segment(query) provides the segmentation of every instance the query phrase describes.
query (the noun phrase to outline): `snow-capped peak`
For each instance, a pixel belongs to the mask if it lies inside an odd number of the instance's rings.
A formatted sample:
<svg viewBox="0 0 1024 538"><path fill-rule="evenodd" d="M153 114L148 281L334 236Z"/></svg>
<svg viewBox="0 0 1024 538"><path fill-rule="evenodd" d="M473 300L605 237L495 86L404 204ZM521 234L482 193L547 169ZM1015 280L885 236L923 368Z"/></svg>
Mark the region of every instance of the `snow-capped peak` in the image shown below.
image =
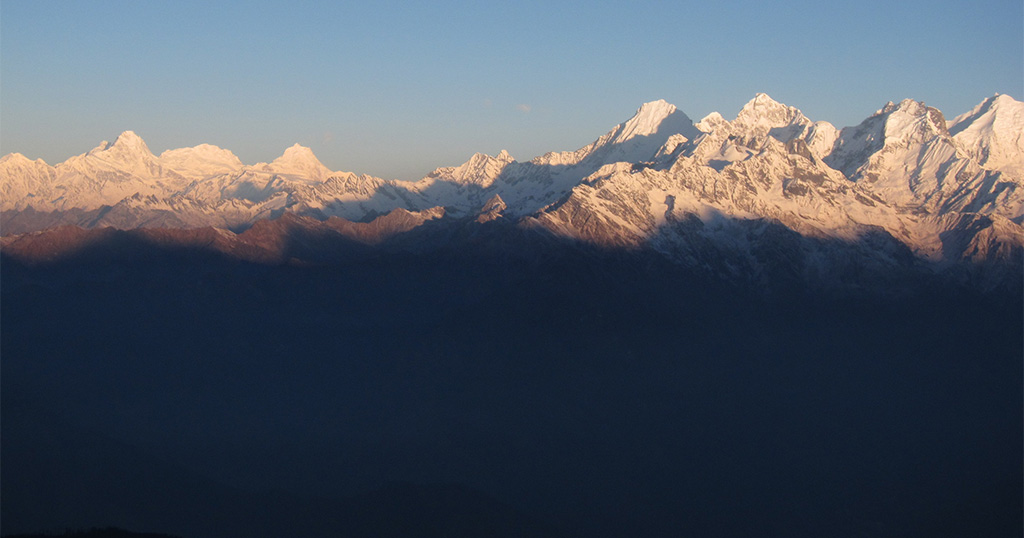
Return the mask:
<svg viewBox="0 0 1024 538"><path fill-rule="evenodd" d="M486 187L491 185L494 181L514 159L506 150L501 150L496 157L481 153L475 153L468 161L457 167L444 167L436 169L426 177L440 179L460 184L467 184L471 183Z"/></svg>
<svg viewBox="0 0 1024 538"><path fill-rule="evenodd" d="M473 164L490 162L509 163L514 161L514 159L507 151L503 149L497 155L493 156L482 153L476 153L462 166Z"/></svg>
<svg viewBox="0 0 1024 538"><path fill-rule="evenodd" d="M667 139L670 135L678 133L692 139L700 134L689 117L675 106L660 99L643 104L632 118L620 125L609 134L614 135L604 143L607 144L621 144L637 137L652 137L656 136Z"/></svg>
<svg viewBox="0 0 1024 538"><path fill-rule="evenodd" d="M755 95L756 96L745 104L742 110L745 111L751 111L760 109L765 110L777 110L790 108L785 105L771 98L767 93L760 92Z"/></svg>
<svg viewBox="0 0 1024 538"><path fill-rule="evenodd" d="M681 134L689 139L694 139L701 134L688 116L673 105L663 100L658 100L643 104L632 118L618 126L600 139L592 146L594 150L605 147L617 155L609 155L607 162L622 161L634 162L651 159L660 147L674 134Z"/></svg>
<svg viewBox="0 0 1024 538"><path fill-rule="evenodd" d="M941 112L920 102L909 99L905 99L898 103L889 102L870 117L857 126L844 128L833 153L830 158L835 165L849 176L853 169L849 168L855 160L864 161L868 155L887 145L897 145L921 144L937 138L948 138L949 133L946 127L946 122ZM841 162L846 162L845 166L838 165Z"/></svg>
<svg viewBox="0 0 1024 538"><path fill-rule="evenodd" d="M128 130L123 132L111 143L105 141L99 146L88 153L92 154L102 152L107 153L108 157L135 155L141 154L152 155L144 140L131 130Z"/></svg>
<svg viewBox="0 0 1024 538"><path fill-rule="evenodd" d="M905 99L897 105L888 105L883 111L882 115L886 116L884 136L887 140L904 139L910 138L921 141L941 135L949 136L945 119L941 112L936 109L926 106L924 102L915 101L911 99Z"/></svg>
<svg viewBox="0 0 1024 538"><path fill-rule="evenodd" d="M57 166L67 169L74 169L90 174L99 169L122 171L137 177L155 177L161 173L159 164L142 138L132 131L125 131L117 137L113 143L104 142L86 154L71 158Z"/></svg>
<svg viewBox="0 0 1024 538"><path fill-rule="evenodd" d="M728 124L728 122L718 111L713 111L698 122L695 126L701 131L705 133L712 133L717 129Z"/></svg>
<svg viewBox="0 0 1024 538"><path fill-rule="evenodd" d="M778 137L783 142L789 142L788 138L798 135L803 129L812 122L797 108L785 105L776 101L764 93L758 93L752 100L746 103L732 123L737 128L760 130L773 129L792 126L794 132L788 137Z"/></svg>
<svg viewBox="0 0 1024 538"><path fill-rule="evenodd" d="M46 164L43 159L32 160L20 153L14 152L0 157L0 164L7 163L16 163L20 165L28 164L32 164L45 166Z"/></svg>
<svg viewBox="0 0 1024 538"><path fill-rule="evenodd" d="M273 163L283 164L286 163L313 161L319 162L310 148L296 143L286 149L282 155L273 161Z"/></svg>
<svg viewBox="0 0 1024 538"><path fill-rule="evenodd" d="M203 143L196 146L169 150L164 151L160 156L161 159L172 158L178 156L189 156L211 160L215 159L236 161L237 157L229 150L221 148L215 145Z"/></svg>
<svg viewBox="0 0 1024 538"><path fill-rule="evenodd" d="M112 146L131 147L143 147L148 148L142 138L133 131L131 130L126 130L120 134L114 142Z"/></svg>
<svg viewBox="0 0 1024 538"><path fill-rule="evenodd" d="M642 105L631 119L624 123L614 142L622 142L636 136L648 136L657 132L664 121L677 111L677 107L660 99Z"/></svg>
<svg viewBox="0 0 1024 538"><path fill-rule="evenodd" d="M726 121L719 113L711 113L696 126L709 135L699 141L693 154L702 162L720 167L728 163L746 159L766 148L771 139L786 144L800 139L815 157L822 158L830 152L839 132L828 122L812 122L799 109L777 102L765 93L759 93L744 105L733 121Z"/></svg>
<svg viewBox="0 0 1024 538"><path fill-rule="evenodd" d="M951 135L956 136L963 132L971 130L989 132L999 132L1003 134L1011 134L1015 130L1019 135L1024 127L1024 102L1017 101L1008 95L995 94L994 96L984 100L970 111L960 115L947 123Z"/></svg>
<svg viewBox="0 0 1024 538"><path fill-rule="evenodd" d="M857 126L844 128L836 142L833 151L825 160L828 164L844 173L848 178L853 178L861 167L866 165L871 157L884 147L921 145L937 139L949 138L945 120L938 110L928 107L924 103L909 99L905 99L898 104L891 101Z"/></svg>
<svg viewBox="0 0 1024 538"><path fill-rule="evenodd" d="M1024 173L1024 163L1021 158L1024 153L1024 102L1017 101L1008 95L997 94L985 100L970 111L958 116L948 123L950 133L963 150L976 159L983 166L990 169L1013 170L1019 173Z"/></svg>
<svg viewBox="0 0 1024 538"><path fill-rule="evenodd" d="M201 144L194 147L177 149L164 151L159 158L163 165L187 177L196 178L201 178L223 173L227 173L239 169L243 166L240 160L230 151L211 144Z"/></svg>
<svg viewBox="0 0 1024 538"><path fill-rule="evenodd" d="M302 176L313 179L321 180L331 175L331 171L318 160L311 149L297 143L286 149L282 155L262 168L269 172Z"/></svg>
<svg viewBox="0 0 1024 538"><path fill-rule="evenodd" d="M551 152L531 160L534 164L548 166L552 165L567 166L585 165L588 174L606 163L650 161L673 134L681 134L688 139L692 140L703 134L694 125L691 119L673 105L663 100L658 100L643 104L629 120L620 124L590 144L575 151L565 152Z"/></svg>

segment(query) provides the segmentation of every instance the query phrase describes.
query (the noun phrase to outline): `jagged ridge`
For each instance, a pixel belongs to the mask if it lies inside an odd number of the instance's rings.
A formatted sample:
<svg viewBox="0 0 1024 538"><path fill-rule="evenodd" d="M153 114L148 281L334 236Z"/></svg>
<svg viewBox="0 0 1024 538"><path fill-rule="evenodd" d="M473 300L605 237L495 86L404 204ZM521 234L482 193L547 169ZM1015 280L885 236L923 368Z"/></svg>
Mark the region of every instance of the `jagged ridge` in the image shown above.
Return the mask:
<svg viewBox="0 0 1024 538"><path fill-rule="evenodd" d="M882 232L923 258L947 264L970 260L1013 260L1024 247L1024 150L1022 103L997 95L948 123L938 110L911 100L888 104L859 125L840 130L825 122L813 122L797 109L758 93L731 122L714 113L695 124L672 104L660 100L644 104L633 117L579 150L548 154L521 163L504 151L495 156L476 154L461 166L437 169L418 182L402 182L327 170L309 149L296 144L270 163L245 166L230 151L206 144L153 155L141 138L129 130L110 143L54 166L13 153L0 159L4 235L37 230L56 224L121 228L210 226L241 231L284 212L330 223L333 216L354 223L401 210L410 215L425 211L450 218L473 217L482 222L500 217L597 245L650 246L676 259L694 259L693 245L706 240L748 249L756 222L779 223L806 238L831 238L854 242Z"/></svg>

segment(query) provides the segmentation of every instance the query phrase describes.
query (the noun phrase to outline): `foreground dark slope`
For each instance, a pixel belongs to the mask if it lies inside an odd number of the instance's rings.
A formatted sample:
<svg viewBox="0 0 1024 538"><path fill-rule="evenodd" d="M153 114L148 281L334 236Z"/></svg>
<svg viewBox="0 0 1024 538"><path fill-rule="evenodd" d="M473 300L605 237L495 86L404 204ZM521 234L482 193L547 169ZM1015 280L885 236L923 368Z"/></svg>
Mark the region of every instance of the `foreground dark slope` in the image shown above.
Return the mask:
<svg viewBox="0 0 1024 538"><path fill-rule="evenodd" d="M983 293L925 276L893 293L807 290L781 266L773 293L671 264L657 254L597 251L529 234L450 236L450 247L421 251L352 248L320 265L263 265L235 261L219 253L176 249L130 238L98 243L58 263L28 266L6 257L2 261L2 532L109 525L188 536L476 535L717 536L1014 536L1021 530L1022 304L1019 289Z"/></svg>

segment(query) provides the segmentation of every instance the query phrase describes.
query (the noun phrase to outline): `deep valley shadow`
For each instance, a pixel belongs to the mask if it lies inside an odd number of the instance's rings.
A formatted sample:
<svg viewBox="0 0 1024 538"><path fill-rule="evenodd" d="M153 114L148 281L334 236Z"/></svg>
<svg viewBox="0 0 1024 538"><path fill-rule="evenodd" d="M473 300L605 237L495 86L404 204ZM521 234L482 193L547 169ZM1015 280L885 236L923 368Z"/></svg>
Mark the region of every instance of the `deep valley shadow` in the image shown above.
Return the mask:
<svg viewBox="0 0 1024 538"><path fill-rule="evenodd" d="M802 257L759 268L777 286L767 295L758 283L729 276L725 255L705 252L721 266L683 267L650 250L602 250L498 221L478 225L433 220L376 248L300 227L279 234L286 256L271 263L245 262L206 246L120 231L57 262L27 266L6 255L0 261L2 481L3 534L109 525L185 536L522 536L943 536L981 528L990 536L1018 534L1022 523L1022 297L1010 287L985 292L909 264L903 277L856 292L804 286ZM810 248L771 226L759 234L781 234L772 248Z"/></svg>

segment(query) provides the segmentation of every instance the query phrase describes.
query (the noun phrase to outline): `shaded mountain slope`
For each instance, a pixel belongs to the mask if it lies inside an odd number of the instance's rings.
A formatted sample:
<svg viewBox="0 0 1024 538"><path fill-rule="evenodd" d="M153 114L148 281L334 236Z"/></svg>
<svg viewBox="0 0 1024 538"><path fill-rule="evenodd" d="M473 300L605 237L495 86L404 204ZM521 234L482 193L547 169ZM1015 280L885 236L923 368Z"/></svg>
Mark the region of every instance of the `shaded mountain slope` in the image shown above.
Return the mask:
<svg viewBox="0 0 1024 538"><path fill-rule="evenodd" d="M499 529L518 520L574 535L743 536L769 529L790 536L932 536L954 509L961 528L1019 529L1021 511L990 512L991 505L1019 507L1019 488L1007 488L1006 477L1021 477L1021 294L989 292L920 277L894 298L889 291L846 293L811 290L795 279L774 295L671 262L653 251L602 250L545 239L526 249L495 248L483 229L449 232L464 239L446 249L374 251L372 256L316 265L257 265L226 257L203 259L142 242L120 256L78 256L60 263L25 266L6 256L2 261L2 394L58 415L59 421L18 421L4 404L4 508L30 510L32 496L8 475L34 461L31 451L7 450L8 440L30 442L32 428L86 450L95 434L159 461L168 461L205 480L269 500L258 516L239 516L251 527L289 525L295 512L312 528L331 528L351 498L373 504L388 482L458 484L453 491L480 491L481 498L426 488L385 495L380 508L409 499L392 519L399 529L431 516L443 521L493 513ZM52 451L69 471L59 476L39 472L37 480L66 493L94 491L94 464L77 459L76 451ZM83 494L70 507L107 515L114 526L126 505ZM177 487L156 490L168 507L184 502ZM173 532L154 517L131 528ZM449 497L451 512L423 508Z"/></svg>

